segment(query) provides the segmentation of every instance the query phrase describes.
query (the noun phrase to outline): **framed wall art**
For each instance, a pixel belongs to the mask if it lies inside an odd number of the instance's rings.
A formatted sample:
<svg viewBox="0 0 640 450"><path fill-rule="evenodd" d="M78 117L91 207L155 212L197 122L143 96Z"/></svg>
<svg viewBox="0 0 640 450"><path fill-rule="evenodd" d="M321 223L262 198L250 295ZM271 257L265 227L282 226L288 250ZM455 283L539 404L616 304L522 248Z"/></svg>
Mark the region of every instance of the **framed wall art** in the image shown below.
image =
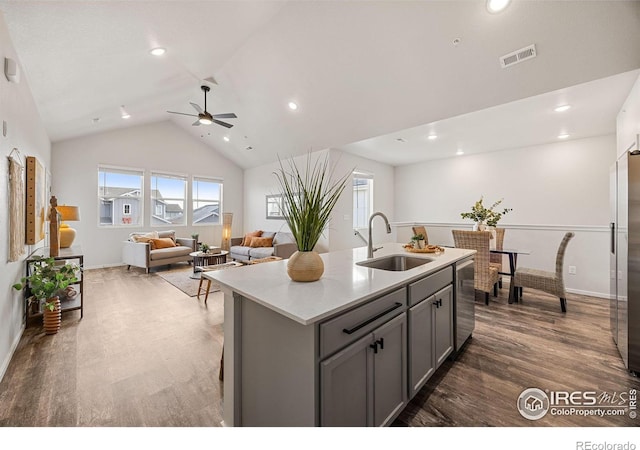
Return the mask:
<svg viewBox="0 0 640 450"><path fill-rule="evenodd" d="M29 245L33 245L45 239L45 227L47 203L46 200L46 176L44 168L36 158L29 155L26 159L27 166L26 179L26 230L25 243Z"/></svg>

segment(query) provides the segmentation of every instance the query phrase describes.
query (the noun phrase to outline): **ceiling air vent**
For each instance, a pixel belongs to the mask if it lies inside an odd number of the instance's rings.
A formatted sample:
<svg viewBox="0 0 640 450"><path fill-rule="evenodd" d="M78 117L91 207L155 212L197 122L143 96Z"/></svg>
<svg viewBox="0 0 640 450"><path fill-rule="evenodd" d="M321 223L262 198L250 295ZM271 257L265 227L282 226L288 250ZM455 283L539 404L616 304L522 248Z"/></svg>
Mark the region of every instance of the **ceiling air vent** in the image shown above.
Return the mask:
<svg viewBox="0 0 640 450"><path fill-rule="evenodd" d="M533 58L537 56L535 47L535 43L531 45L526 47L515 51L508 54L500 57L500 62L502 69L518 63Z"/></svg>

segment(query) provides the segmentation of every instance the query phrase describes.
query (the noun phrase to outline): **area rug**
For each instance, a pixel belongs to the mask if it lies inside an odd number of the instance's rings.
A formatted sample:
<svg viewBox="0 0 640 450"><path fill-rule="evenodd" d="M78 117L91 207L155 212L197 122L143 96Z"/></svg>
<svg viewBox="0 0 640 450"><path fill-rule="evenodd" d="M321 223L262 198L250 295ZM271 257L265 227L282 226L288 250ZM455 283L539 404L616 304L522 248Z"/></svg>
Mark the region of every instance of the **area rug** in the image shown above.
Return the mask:
<svg viewBox="0 0 640 450"><path fill-rule="evenodd" d="M172 270L165 270L156 272L155 274L182 291L187 295L191 297L197 297L199 282L201 280L189 278L193 273L193 268L191 266ZM220 287L216 284L212 282L209 289L209 293L215 292L220 290ZM203 281L203 289L206 287L207 283Z"/></svg>

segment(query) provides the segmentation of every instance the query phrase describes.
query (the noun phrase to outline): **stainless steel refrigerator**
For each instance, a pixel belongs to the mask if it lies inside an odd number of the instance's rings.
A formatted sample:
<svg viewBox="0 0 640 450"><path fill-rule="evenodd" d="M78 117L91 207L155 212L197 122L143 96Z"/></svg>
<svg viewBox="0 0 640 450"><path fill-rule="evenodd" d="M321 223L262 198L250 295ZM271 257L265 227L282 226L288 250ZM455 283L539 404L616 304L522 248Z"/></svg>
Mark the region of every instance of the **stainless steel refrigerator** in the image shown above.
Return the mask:
<svg viewBox="0 0 640 450"><path fill-rule="evenodd" d="M611 270L610 283L611 290L610 319L612 334L625 365L630 371L640 374L640 151L635 144L619 158L611 170L611 241L610 266Z"/></svg>

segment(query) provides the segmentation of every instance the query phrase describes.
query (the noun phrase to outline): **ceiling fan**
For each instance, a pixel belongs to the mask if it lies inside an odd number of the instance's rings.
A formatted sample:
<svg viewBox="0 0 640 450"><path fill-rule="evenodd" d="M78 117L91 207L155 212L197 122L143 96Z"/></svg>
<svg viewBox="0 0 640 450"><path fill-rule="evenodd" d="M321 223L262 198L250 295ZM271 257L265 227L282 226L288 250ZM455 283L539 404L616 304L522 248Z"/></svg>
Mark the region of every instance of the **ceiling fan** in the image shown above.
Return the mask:
<svg viewBox="0 0 640 450"><path fill-rule="evenodd" d="M198 115L171 111L167 111L168 113L184 115L190 116L199 118L192 124L193 126L208 125L214 123L218 124L227 128L230 128L234 125L218 120L216 120L222 118L238 118L234 113L210 114L207 110L207 101L206 94L210 91L210 87L202 84L201 89L204 93L204 110L198 105L190 101L191 106L197 111Z"/></svg>

